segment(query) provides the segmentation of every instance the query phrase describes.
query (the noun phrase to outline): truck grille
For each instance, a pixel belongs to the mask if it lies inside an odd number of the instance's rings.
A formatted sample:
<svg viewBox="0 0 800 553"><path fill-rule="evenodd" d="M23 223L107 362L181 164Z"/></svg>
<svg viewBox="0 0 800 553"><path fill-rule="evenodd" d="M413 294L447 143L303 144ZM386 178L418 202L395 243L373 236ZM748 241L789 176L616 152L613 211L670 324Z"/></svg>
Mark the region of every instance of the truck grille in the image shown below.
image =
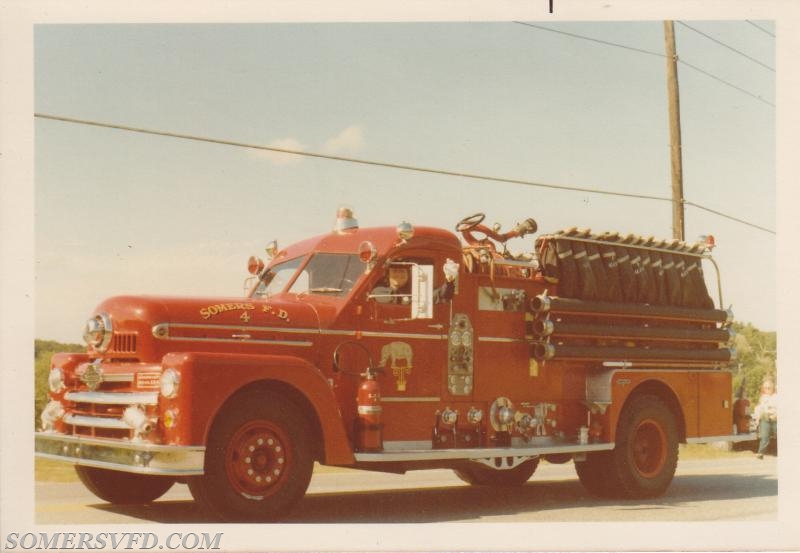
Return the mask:
<svg viewBox="0 0 800 553"><path fill-rule="evenodd" d="M75 435L100 438L130 439L134 437L134 429L125 421L123 416L127 408L134 406L141 408L148 417L155 415L158 401L157 385L159 372L141 369L134 372L120 372L123 366L94 365L87 364L85 369L77 375L72 387L64 396L64 403L67 413L63 420L66 433ZM135 346L135 335L132 341L123 342L123 347ZM93 371L93 379L80 376ZM128 371L133 367L127 365Z"/></svg>
<svg viewBox="0 0 800 553"><path fill-rule="evenodd" d="M113 336L109 351L116 353L136 353L137 349L137 337L136 333L115 333Z"/></svg>

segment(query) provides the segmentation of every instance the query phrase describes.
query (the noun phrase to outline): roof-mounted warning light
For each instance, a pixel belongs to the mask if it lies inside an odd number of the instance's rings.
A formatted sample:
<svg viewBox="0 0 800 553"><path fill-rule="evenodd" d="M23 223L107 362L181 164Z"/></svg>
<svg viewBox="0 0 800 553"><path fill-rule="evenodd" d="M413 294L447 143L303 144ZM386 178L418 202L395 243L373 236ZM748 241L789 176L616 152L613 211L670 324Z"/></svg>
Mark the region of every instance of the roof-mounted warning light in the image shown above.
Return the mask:
<svg viewBox="0 0 800 553"><path fill-rule="evenodd" d="M357 229L359 226L358 221L354 218L353 211L349 206L340 206L337 211L335 224L333 230L334 232L341 233L351 230Z"/></svg>

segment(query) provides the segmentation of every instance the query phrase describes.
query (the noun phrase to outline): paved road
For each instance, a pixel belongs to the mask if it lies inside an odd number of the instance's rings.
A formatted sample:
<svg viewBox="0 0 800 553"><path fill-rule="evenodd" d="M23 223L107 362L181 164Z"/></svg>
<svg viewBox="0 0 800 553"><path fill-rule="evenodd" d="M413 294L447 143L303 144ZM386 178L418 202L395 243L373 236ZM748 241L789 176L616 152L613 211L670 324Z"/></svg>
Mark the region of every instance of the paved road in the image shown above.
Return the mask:
<svg viewBox="0 0 800 553"><path fill-rule="evenodd" d="M680 461L673 484L662 498L644 501L605 501L588 495L577 480L572 463L564 465L542 464L527 485L509 491L466 486L448 470L416 471L401 476L348 470L315 472L308 494L287 522L308 523L472 522L615 521L756 521L777 519L778 499L777 462L773 456L760 461L748 455L725 458ZM196 508L185 485L177 485L164 497L148 506L112 506L99 501L78 483L36 483L36 520L38 524L179 523L212 522Z"/></svg>

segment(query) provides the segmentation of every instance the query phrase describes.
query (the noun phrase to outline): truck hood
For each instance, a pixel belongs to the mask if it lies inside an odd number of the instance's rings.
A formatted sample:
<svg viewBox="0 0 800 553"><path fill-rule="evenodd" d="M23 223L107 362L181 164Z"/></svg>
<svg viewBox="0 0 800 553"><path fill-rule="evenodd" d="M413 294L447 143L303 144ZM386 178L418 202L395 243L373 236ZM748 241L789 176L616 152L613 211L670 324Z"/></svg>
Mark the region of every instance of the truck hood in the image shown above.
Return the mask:
<svg viewBox="0 0 800 553"><path fill-rule="evenodd" d="M280 298L254 300L247 298L192 298L145 296L118 296L106 300L97 307L95 314L106 313L111 322L114 334L106 354L117 357L121 354L134 356L141 360L156 359L168 351L246 351L254 353L271 353L277 347L290 347L294 344L310 345L319 333L320 325L316 311L309 305Z"/></svg>

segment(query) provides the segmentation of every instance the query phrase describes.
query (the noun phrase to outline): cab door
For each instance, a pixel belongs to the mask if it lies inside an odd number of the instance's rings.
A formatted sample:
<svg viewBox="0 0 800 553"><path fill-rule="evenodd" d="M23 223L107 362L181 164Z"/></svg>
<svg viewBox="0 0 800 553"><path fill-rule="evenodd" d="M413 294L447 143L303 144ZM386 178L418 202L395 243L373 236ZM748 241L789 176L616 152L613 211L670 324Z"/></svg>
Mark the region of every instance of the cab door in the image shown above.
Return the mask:
<svg viewBox="0 0 800 553"><path fill-rule="evenodd" d="M425 306L413 303L443 283L442 262L432 257L416 257L406 255L374 270L374 274L361 319L361 341L368 347L376 363L382 370L378 377L383 409L384 441L429 441L442 398L443 376L447 369L448 340L447 335L450 313L450 302L430 296L420 303L431 302ZM390 271L397 272L401 268L408 268L410 281L398 290L396 277L390 282ZM432 287L418 280L421 275L432 280Z"/></svg>

